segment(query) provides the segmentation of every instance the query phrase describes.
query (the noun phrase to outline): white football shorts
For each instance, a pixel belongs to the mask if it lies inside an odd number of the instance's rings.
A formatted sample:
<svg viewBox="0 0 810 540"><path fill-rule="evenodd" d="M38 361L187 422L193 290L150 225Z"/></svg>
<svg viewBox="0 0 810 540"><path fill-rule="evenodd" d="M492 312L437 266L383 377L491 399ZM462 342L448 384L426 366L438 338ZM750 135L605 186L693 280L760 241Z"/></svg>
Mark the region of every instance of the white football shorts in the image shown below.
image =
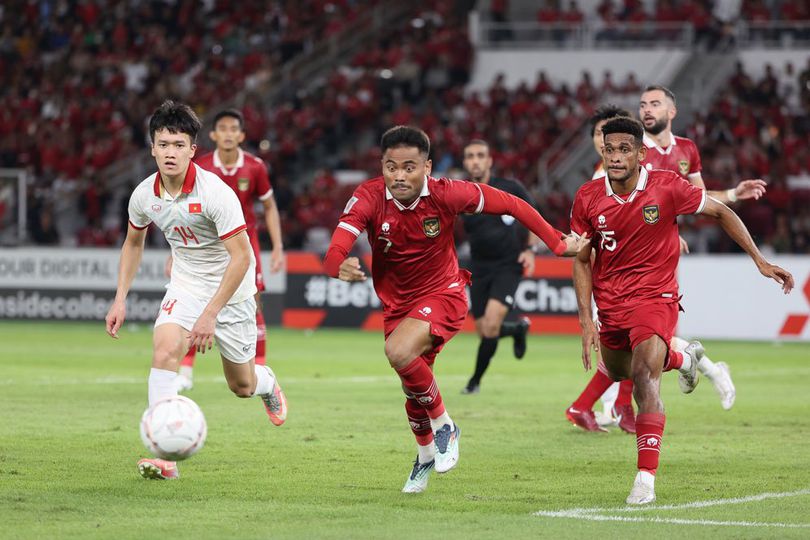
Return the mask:
<svg viewBox="0 0 810 540"><path fill-rule="evenodd" d="M246 363L255 357L255 346L257 337L256 316L256 301L251 297L241 302L227 305L218 313L215 329L215 341L223 357L232 362L241 364ZM161 303L161 307L154 326L170 323L176 324L190 332L207 304L199 300L191 294L179 288L168 285L166 293Z"/></svg>

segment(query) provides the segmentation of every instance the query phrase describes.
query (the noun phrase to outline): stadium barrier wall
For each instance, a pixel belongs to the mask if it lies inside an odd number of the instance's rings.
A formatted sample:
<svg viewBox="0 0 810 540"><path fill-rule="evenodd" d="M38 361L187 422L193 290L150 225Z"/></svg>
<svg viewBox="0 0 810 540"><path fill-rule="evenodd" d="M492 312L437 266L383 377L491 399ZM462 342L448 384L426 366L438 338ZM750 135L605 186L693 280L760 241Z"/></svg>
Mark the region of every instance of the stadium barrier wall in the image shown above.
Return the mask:
<svg viewBox="0 0 810 540"><path fill-rule="evenodd" d="M762 277L746 255L690 255L680 260L679 275L685 311L681 316L678 332L684 336L726 339L810 341L810 256L774 256L773 261L792 272L796 280L796 290L790 295L783 295L775 283ZM22 248L0 250L0 320L103 320L114 296L119 249L78 249ZM269 254L263 254L263 265L267 290L263 296L263 306L268 324L295 328L344 327L377 330L382 328L381 306L370 281L349 283L325 277L319 255L291 252L287 256L287 274L269 274ZM531 333L579 334L575 295L571 278L572 260L540 257L537 261L535 273L521 281L515 296L516 310L531 318ZM150 323L154 320L167 283L163 268L169 251L147 250L128 299L128 322ZM468 316L464 330L474 331L473 317ZM363 260L367 274L370 262L367 255Z"/></svg>

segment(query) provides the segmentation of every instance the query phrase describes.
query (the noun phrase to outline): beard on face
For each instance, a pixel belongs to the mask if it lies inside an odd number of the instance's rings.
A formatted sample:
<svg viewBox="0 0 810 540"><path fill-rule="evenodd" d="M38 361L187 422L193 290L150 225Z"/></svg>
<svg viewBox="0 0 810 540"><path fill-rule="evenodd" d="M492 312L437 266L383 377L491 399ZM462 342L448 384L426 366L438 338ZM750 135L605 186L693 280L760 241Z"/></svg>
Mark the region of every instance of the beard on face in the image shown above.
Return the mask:
<svg viewBox="0 0 810 540"><path fill-rule="evenodd" d="M667 119L658 119L652 126L648 127L645 124L645 131L653 135L657 135L666 129L667 125Z"/></svg>

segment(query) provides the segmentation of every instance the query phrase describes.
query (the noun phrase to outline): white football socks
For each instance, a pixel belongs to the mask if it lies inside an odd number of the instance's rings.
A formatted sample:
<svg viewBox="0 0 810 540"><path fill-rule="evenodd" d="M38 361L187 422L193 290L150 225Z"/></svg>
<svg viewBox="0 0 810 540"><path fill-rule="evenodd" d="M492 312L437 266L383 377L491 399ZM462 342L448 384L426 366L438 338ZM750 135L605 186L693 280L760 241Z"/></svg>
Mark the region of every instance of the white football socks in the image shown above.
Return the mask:
<svg viewBox="0 0 810 540"><path fill-rule="evenodd" d="M174 371L164 370L163 369L151 368L148 380L148 400L150 406L161 399L177 395L177 391L174 382L177 375Z"/></svg>
<svg viewBox="0 0 810 540"><path fill-rule="evenodd" d="M432 431L436 432L437 430L441 429L442 426L446 424L450 425L455 430L455 425L451 419L446 411L443 414L436 418L430 418L431 427Z"/></svg>
<svg viewBox="0 0 810 540"><path fill-rule="evenodd" d="M261 395L270 393L272 390L275 382L274 377L271 376L269 370L263 366L255 365L254 370L257 380L257 384L253 395Z"/></svg>
<svg viewBox="0 0 810 540"><path fill-rule="evenodd" d="M428 445L423 446L418 444L418 460L420 464L424 464L429 462L435 458L436 449L435 444L432 442Z"/></svg>
<svg viewBox="0 0 810 540"><path fill-rule="evenodd" d="M186 377L190 380L192 379L193 373L193 367L191 366L181 365L179 368L178 374Z"/></svg>

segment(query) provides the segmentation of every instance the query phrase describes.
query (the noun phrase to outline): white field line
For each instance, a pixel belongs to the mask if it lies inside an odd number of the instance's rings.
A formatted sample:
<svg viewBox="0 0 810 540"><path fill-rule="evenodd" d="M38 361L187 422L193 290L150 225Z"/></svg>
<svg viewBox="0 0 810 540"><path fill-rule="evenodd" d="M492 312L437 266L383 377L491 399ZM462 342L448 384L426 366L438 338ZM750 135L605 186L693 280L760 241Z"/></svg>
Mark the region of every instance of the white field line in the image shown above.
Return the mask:
<svg viewBox="0 0 810 540"><path fill-rule="evenodd" d="M594 521L643 522L709 526L771 527L778 528L810 528L810 523L790 523L768 522L738 521L695 520L676 518L648 517L630 517L610 514L633 512L665 510L679 510L748 503L772 499L778 499L797 496L810 495L810 489L803 489L798 491L775 493L763 493L751 496L723 499L717 499L670 505L611 508L575 508L567 510L553 511L538 511L533 515L545 517L567 518Z"/></svg>

